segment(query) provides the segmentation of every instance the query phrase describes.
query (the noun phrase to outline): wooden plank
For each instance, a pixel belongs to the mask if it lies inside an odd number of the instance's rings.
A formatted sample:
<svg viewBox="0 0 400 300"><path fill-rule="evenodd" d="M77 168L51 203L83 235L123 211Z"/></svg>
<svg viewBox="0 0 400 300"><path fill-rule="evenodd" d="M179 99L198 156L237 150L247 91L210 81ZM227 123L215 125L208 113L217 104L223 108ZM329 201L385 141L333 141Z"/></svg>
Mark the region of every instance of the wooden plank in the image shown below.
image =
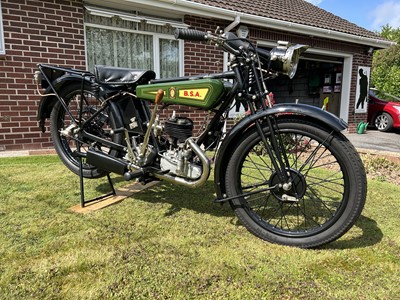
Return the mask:
<svg viewBox="0 0 400 300"><path fill-rule="evenodd" d="M116 194L99 200L88 203L83 207L79 204L68 209L76 213L80 213L84 214L99 210L121 202L127 198L139 192L148 188L152 187L160 181L154 181L144 185L135 182L135 183L116 189Z"/></svg>

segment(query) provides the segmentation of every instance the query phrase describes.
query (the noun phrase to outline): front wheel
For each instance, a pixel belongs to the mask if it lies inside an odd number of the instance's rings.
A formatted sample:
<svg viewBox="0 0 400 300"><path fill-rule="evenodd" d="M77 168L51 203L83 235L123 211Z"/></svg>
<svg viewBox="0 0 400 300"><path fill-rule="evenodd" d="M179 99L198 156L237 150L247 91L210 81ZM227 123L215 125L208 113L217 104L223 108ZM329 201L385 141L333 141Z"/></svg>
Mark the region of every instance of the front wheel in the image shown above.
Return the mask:
<svg viewBox="0 0 400 300"><path fill-rule="evenodd" d="M362 211L365 202L367 187L366 176L362 162L354 147L341 133L328 131L311 122L293 118L278 121L278 136L280 140L280 154L285 164L286 179L282 180L276 171L260 137L254 126L246 131L229 161L226 173L226 185L228 197L238 197L230 202L239 219L250 232L263 239L275 243L306 248L316 247L337 239L350 229ZM269 128L264 124L263 130L267 143L271 144L271 136Z"/></svg>

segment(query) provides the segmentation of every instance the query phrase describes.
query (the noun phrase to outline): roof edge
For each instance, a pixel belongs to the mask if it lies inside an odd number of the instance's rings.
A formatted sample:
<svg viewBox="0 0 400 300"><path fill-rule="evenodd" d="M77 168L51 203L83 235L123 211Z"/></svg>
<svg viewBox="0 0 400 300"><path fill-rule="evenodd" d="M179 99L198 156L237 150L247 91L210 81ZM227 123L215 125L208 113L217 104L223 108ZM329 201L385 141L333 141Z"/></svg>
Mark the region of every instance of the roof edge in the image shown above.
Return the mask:
<svg viewBox="0 0 400 300"><path fill-rule="evenodd" d="M396 43L388 40L376 38L376 39L346 33L317 27L290 22L273 19L269 18L250 15L245 15L241 18L243 22L248 22L253 25L287 31L306 35L310 36L328 38L335 40L359 44L376 48L384 49L396 45Z"/></svg>
<svg viewBox="0 0 400 300"><path fill-rule="evenodd" d="M207 5L186 0L146 0L146 6L156 6L154 7L178 11L182 13L205 17L211 17L233 21L239 17L242 23L259 26L260 27L269 28L307 35L316 37L329 38L335 40L364 45L380 49L388 48L397 44L394 42L377 38L372 38L359 36L337 31L291 22L280 20L238 12L231 10ZM124 1L143 5L143 1L137 0L126 0Z"/></svg>

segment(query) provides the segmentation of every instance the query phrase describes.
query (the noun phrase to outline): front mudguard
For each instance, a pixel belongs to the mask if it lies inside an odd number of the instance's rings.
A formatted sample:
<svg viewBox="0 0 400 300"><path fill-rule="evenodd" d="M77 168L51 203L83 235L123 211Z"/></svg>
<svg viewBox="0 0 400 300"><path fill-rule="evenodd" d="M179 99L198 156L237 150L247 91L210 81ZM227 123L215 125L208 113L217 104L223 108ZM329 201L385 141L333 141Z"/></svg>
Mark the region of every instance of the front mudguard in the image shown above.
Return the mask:
<svg viewBox="0 0 400 300"><path fill-rule="evenodd" d="M71 74L67 74L56 79L52 82L53 90L50 85L45 89L44 95L41 99L39 103L38 110L37 119L39 122L39 126L42 132L45 132L45 120L50 117L51 112L54 106L58 100L57 96L54 95L54 90L56 91L57 93L66 85L76 82L82 83L83 79L85 83L94 84L92 80L89 78L78 75ZM48 97L47 94L51 94Z"/></svg>
<svg viewBox="0 0 400 300"><path fill-rule="evenodd" d="M217 199L222 199L226 197L225 178L226 169L230 158L237 147L240 138L247 129L251 128L251 126L257 120L263 119L269 116L276 115L277 118L283 118L287 117L308 120L312 121L327 129L337 131L342 131L348 127L346 122L336 116L317 107L303 104L278 104L273 107L264 111L260 111L253 115L248 116L244 118L229 131L223 141L219 149L215 163L214 174L214 182L217 195Z"/></svg>

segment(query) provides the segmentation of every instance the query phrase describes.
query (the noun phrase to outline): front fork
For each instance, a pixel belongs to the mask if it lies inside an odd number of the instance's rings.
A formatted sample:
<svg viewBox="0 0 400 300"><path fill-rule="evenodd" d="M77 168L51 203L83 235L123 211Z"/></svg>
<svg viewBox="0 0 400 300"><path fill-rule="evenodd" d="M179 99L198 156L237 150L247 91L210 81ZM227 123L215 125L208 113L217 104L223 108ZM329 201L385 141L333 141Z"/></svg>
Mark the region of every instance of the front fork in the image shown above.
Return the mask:
<svg viewBox="0 0 400 300"><path fill-rule="evenodd" d="M261 120L256 120L255 124L257 131L266 150L268 154L271 159L271 162L278 177L282 183L288 183L290 178L287 169L289 165L288 159L285 151L280 151L281 149L284 150L284 146L282 140L279 136L279 132L275 130L278 129L273 123L277 124L275 118L273 121L269 116L265 119L270 130L270 139L271 145L267 140L262 129Z"/></svg>
<svg viewBox="0 0 400 300"><path fill-rule="evenodd" d="M279 130L275 116L268 116L266 119L267 124L270 131L270 138L271 144L269 144L264 134L262 127L262 120L258 119L255 122L256 129L267 152L271 160L274 169L279 179L282 184L289 184L290 174L288 174L287 169L289 167L289 163L284 147L282 140L279 135ZM271 102L267 96L268 102L268 108L264 100L260 101L261 105L261 109L266 110L272 106ZM248 100L248 106L250 109L251 114L255 114L256 111L254 105ZM268 94L266 88L265 89L265 95L269 95ZM262 100L264 97L261 97Z"/></svg>

